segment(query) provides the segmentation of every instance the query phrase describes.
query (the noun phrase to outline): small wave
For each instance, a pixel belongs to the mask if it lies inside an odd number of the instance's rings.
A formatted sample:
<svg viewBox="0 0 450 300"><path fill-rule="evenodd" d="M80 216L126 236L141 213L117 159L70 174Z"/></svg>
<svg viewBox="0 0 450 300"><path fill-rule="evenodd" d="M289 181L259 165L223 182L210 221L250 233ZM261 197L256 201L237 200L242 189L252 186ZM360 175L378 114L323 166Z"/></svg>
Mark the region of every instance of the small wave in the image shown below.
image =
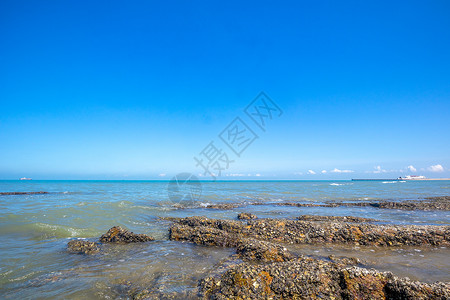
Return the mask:
<svg viewBox="0 0 450 300"><path fill-rule="evenodd" d="M396 183L399 181L385 181L381 182L385 184L386 183Z"/></svg>
<svg viewBox="0 0 450 300"><path fill-rule="evenodd" d="M31 236L40 240L42 239L57 238L64 238L81 237L79 236L87 237L91 237L98 236L101 232L91 229L78 228L65 225L61 225L51 224L40 222L33 223L25 224L14 226L0 227L0 232L3 234L17 234Z"/></svg>
<svg viewBox="0 0 450 300"><path fill-rule="evenodd" d="M334 186L340 186L345 184L332 183L329 185Z"/></svg>

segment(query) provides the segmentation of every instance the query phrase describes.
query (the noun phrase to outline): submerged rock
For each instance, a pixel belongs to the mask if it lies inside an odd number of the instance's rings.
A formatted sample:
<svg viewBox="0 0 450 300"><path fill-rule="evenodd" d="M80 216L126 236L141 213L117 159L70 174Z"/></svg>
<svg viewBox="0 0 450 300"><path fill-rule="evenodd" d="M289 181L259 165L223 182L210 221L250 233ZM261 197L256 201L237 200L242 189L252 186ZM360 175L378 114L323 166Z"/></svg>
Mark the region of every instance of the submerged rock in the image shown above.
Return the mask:
<svg viewBox="0 0 450 300"><path fill-rule="evenodd" d="M256 219L259 218L255 215L250 213L239 213L238 215L238 219L243 220Z"/></svg>
<svg viewBox="0 0 450 300"><path fill-rule="evenodd" d="M110 229L109 229L107 233L103 234L100 238L100 242L105 243L130 243L143 242L152 241L155 239L145 234L136 234L125 229L119 226L115 226Z"/></svg>
<svg viewBox="0 0 450 300"><path fill-rule="evenodd" d="M49 193L44 191L41 191L37 192L0 192L0 195L28 195L43 194L47 194Z"/></svg>
<svg viewBox="0 0 450 300"><path fill-rule="evenodd" d="M77 253L82 254L93 254L97 253L101 250L100 249L97 243L84 240L71 240L73 241L69 241L67 247L69 252Z"/></svg>
<svg viewBox="0 0 450 300"><path fill-rule="evenodd" d="M374 222L378 221L378 220L367 218L358 217L350 216L330 216L310 215L303 215L297 218L298 220L311 221L334 221L351 222L355 223L368 222Z"/></svg>
<svg viewBox="0 0 450 300"><path fill-rule="evenodd" d="M272 205L285 206L308 207L336 207L345 206L366 207L368 206L377 208L390 209L413 210L423 210L427 211L434 210L442 210L446 211L450 210L450 196L441 196L437 197L428 197L422 200L387 201L367 202L332 202L324 204L320 203L304 203L288 202L276 203ZM253 205L262 205L265 203L256 203Z"/></svg>

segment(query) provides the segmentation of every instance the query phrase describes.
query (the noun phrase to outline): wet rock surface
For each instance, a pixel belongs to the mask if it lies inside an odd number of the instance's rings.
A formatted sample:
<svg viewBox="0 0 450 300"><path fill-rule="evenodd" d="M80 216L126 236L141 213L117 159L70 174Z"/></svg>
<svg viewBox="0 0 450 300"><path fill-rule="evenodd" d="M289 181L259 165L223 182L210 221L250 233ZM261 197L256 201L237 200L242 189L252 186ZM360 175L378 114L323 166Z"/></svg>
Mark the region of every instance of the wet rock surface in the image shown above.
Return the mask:
<svg viewBox="0 0 450 300"><path fill-rule="evenodd" d="M239 257L243 259L248 261L269 262L280 262L292 260L295 256L283 246L278 244L258 240L254 239L241 239L238 244L236 251Z"/></svg>
<svg viewBox="0 0 450 300"><path fill-rule="evenodd" d="M443 283L429 284L411 281L405 278L398 278L387 272L380 272L357 267L348 268L336 263L328 262L305 257L301 257L294 260L264 264L256 264L243 263L232 267L220 274L213 274L206 277L199 282L199 289L202 299L346 299L448 299L450 295L450 285Z"/></svg>
<svg viewBox="0 0 450 300"><path fill-rule="evenodd" d="M350 222L354 223L369 222L377 222L378 220L367 218L358 217L350 216L330 216L310 215L302 215L297 218L298 220L309 221L335 221Z"/></svg>
<svg viewBox="0 0 450 300"><path fill-rule="evenodd" d="M319 203L293 203L289 202L277 203L274 205L283 206L310 207L336 207L345 206L366 207L368 206L377 208L388 209L415 210L423 210L427 211L436 210L442 210L446 211L450 210L450 196L441 196L437 197L428 197L422 200L387 201L367 202L332 202L323 204ZM252 205L261 205L261 203L256 203Z"/></svg>
<svg viewBox="0 0 450 300"><path fill-rule="evenodd" d="M210 245L236 248L236 255L242 262L218 266L217 271L208 275L199 282L199 296L204 299L424 299L450 299L450 283L439 283L429 284L411 281L406 278L398 278L389 273L360 267L361 262L358 258L329 256L327 260L293 254L282 245L273 242L304 243L344 243L387 246L400 245L449 245L450 226L403 226L364 224L368 219L349 217L326 217L308 216L304 218L315 221L267 219L242 221L209 219L204 217L172 218L175 223L171 226L169 235L172 240L190 241L202 245Z"/></svg>
<svg viewBox="0 0 450 300"><path fill-rule="evenodd" d="M48 192L43 191L40 191L36 192L0 192L0 195L27 195L44 194L48 194Z"/></svg>
<svg viewBox="0 0 450 300"><path fill-rule="evenodd" d="M174 240L185 240L204 245L213 245L235 247L237 242L241 238L251 238L280 243L310 244L325 243L335 243L361 245L390 246L415 245L431 245L435 246L442 245L450 245L450 226L416 225L380 225L361 223L353 223L330 221L306 221L300 220L266 219L248 220L246 224L239 221L210 219L202 217L179 218L171 227L169 233L170 238Z"/></svg>
<svg viewBox="0 0 450 300"><path fill-rule="evenodd" d="M94 254L99 252L100 250L98 243L93 242L84 240L71 240L73 241L69 241L67 247L69 252L71 252L81 254Z"/></svg>
<svg viewBox="0 0 450 300"><path fill-rule="evenodd" d="M105 243L132 243L152 241L155 239L145 234L136 234L125 229L119 226L115 226L110 229L109 229L107 233L103 234L100 238L100 242Z"/></svg>
<svg viewBox="0 0 450 300"><path fill-rule="evenodd" d="M240 207L244 206L242 205L244 204L234 203L224 203L220 204L221 203L217 204L211 204L206 206L205 208L209 209L213 209L228 210Z"/></svg>
<svg viewBox="0 0 450 300"><path fill-rule="evenodd" d="M81 254L94 254L100 252L101 248L101 243L119 243L123 244L130 243L134 243L152 241L155 239L145 234L135 234L119 226L114 226L99 238L99 242L95 242L84 240L75 240L69 241L67 245L67 249L69 252Z"/></svg>
<svg viewBox="0 0 450 300"><path fill-rule="evenodd" d="M239 213L237 217L238 219L242 220L257 219L257 216L253 214L249 213Z"/></svg>
<svg viewBox="0 0 450 300"><path fill-rule="evenodd" d="M378 206L374 205L373 206L381 208L395 209L412 210L423 210L427 211L432 210L442 210L446 211L450 210L450 196L444 196L442 197L430 197L423 200L411 200L399 202L387 202L389 201L380 202Z"/></svg>

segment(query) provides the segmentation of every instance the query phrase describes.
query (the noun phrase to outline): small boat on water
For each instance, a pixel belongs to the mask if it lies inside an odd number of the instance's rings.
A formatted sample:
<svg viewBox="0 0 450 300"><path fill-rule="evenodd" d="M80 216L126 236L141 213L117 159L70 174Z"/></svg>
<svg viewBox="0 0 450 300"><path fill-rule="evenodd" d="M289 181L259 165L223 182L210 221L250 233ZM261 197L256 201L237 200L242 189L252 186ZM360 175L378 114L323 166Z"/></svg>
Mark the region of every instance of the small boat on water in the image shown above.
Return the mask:
<svg viewBox="0 0 450 300"><path fill-rule="evenodd" d="M404 177L398 177L398 180L417 180L426 179L426 177L421 175L420 176L418 175L408 175Z"/></svg>
<svg viewBox="0 0 450 300"><path fill-rule="evenodd" d="M29 178L24 177L20 178L20 180L32 180L32 178Z"/></svg>

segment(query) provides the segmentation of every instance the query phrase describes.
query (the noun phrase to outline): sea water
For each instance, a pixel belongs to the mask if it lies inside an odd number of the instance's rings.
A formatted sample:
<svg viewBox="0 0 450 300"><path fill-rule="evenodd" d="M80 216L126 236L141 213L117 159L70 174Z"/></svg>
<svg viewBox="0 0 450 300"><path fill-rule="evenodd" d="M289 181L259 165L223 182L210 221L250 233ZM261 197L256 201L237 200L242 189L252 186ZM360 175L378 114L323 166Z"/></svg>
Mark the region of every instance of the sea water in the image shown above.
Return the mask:
<svg viewBox="0 0 450 300"><path fill-rule="evenodd" d="M171 223L158 217L168 217L206 216L212 218L235 219L239 212L250 212L260 217L275 218L295 218L303 214L310 214L344 216L348 215L373 218L389 224L450 225L450 211L411 211L365 207L300 207L275 205L281 202L319 203L388 200L394 201L423 199L427 197L450 195L450 181L221 181L201 183L201 196L186 203L176 203L168 197L168 181L34 181L0 181L0 192L30 192L45 191L49 194L19 195L0 195L0 298L13 299L31 298L36 299L62 298L69 299L118 299L127 297L127 282L139 287L151 286L165 292L173 292L196 289L197 281L233 253L233 249L197 246L190 243L168 241L168 228ZM307 255L325 257L332 254L357 257L366 261L369 267L428 282L450 280L450 250L444 247L412 247L388 248L345 246L329 246L295 245L291 250ZM107 245L100 255L87 256L68 253L66 247L68 240L78 238L96 239L114 225L120 225L136 233L144 233L153 236L157 241L140 244L120 245ZM206 208L217 203L240 204L241 207L225 210ZM250 205L253 203L264 203L264 205Z"/></svg>

